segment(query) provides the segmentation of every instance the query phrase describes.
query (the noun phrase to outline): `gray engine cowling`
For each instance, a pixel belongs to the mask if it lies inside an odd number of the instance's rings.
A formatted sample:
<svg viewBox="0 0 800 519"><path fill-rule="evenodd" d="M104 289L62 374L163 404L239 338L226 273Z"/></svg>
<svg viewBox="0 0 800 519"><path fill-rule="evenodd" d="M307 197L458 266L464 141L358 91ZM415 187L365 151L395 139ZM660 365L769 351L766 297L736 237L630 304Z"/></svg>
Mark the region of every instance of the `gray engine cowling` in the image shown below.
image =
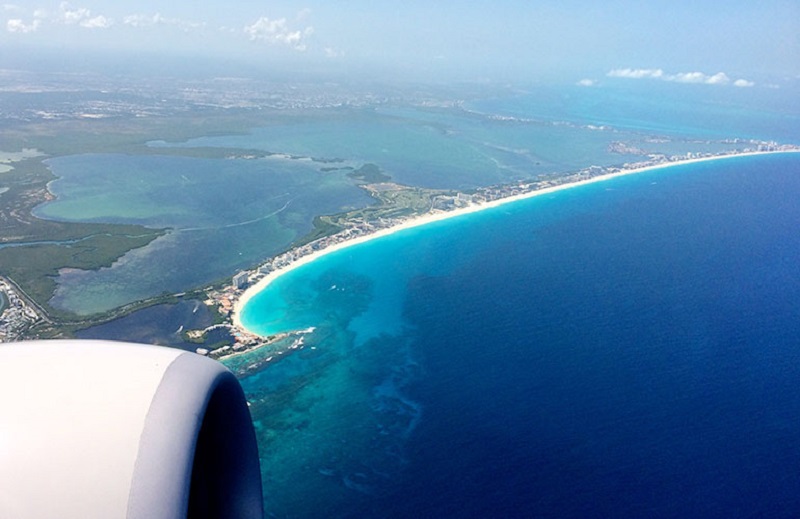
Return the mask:
<svg viewBox="0 0 800 519"><path fill-rule="evenodd" d="M243 390L233 375L219 363L189 352L152 346L106 341L36 341L0 345L0 517L17 518L219 518L262 518L261 480L255 434Z"/></svg>

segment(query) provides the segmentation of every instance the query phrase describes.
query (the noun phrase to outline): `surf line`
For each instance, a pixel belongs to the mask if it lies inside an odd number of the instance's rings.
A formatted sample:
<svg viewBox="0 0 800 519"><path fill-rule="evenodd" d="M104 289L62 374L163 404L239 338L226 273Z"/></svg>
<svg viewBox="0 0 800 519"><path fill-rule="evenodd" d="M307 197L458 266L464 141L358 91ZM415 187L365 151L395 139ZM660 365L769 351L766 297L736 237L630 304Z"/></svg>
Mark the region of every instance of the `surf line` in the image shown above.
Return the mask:
<svg viewBox="0 0 800 519"><path fill-rule="evenodd" d="M331 253L405 230L436 222L498 207L502 205L625 176L697 163L741 157L800 152L800 148L791 148L772 151L745 151L652 163L640 163L629 167L617 168L595 176L544 187L538 185L528 190L482 202L474 202L464 207L447 211L438 210L402 220L391 222L386 226L365 234L349 235L349 229L325 238L314 248L315 242L296 247L272 259L271 261L284 257L292 257L290 261L281 262L281 266L261 276L260 269L255 270L258 281L242 293L233 303L232 321L234 328L248 334L259 336L260 334L246 327L241 319L242 311L250 300L280 277L296 269Z"/></svg>

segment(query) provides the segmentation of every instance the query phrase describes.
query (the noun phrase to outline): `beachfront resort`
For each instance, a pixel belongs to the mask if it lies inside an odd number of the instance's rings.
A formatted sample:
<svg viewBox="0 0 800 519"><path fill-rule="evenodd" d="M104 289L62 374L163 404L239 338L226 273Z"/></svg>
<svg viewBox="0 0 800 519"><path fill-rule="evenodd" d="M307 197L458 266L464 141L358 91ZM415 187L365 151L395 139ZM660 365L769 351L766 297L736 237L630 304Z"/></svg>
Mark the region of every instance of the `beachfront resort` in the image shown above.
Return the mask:
<svg viewBox="0 0 800 519"><path fill-rule="evenodd" d="M219 357L275 343L286 338L284 333L264 338L247 329L240 319L241 310L251 298L280 276L325 254L400 230L485 209L516 200L549 193L566 188L663 167L751 154L800 151L800 147L793 145L782 145L772 142L757 142L739 150L716 153L691 153L669 156L661 154L651 154L644 160L611 167L592 166L569 174L542 175L534 180L481 188L468 192L447 192L431 190L421 190L388 182L361 185L381 203L368 209L327 218L330 233L307 242L300 243L251 270L237 273L229 286L208 290L206 304L215 306L225 319L221 326L230 328L235 343L215 350L198 349L199 353ZM415 193L414 203L398 203L398 194L411 190ZM206 330L189 331L190 337L201 338ZM298 338L309 331L297 331Z"/></svg>

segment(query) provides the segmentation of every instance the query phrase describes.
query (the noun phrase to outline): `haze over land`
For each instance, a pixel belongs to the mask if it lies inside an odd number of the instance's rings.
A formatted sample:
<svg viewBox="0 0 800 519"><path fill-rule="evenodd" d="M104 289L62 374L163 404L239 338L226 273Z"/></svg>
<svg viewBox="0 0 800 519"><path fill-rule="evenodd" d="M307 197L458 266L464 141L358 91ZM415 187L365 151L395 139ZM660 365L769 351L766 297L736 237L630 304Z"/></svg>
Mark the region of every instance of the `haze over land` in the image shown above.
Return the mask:
<svg viewBox="0 0 800 519"><path fill-rule="evenodd" d="M350 75L357 74L398 79L533 80L556 77L601 83L608 72L619 69L661 71L657 78L689 82L748 85L765 81L779 85L782 81L795 80L800 72L797 21L800 17L798 3L788 0L719 3L707 0L688 3L663 1L642 3L631 0L605 2L575 1L537 3L522 1L432 2L414 1L400 3L357 1L344 4L318 1L240 2L121 2L28 0L3 4L0 14L0 66L8 67L73 68L79 70L93 67L88 57L105 53L102 65L118 72L165 68L176 57L200 59L196 65L225 73L273 73ZM627 77L654 78L656 73L632 73ZM185 73L193 68L184 61Z"/></svg>

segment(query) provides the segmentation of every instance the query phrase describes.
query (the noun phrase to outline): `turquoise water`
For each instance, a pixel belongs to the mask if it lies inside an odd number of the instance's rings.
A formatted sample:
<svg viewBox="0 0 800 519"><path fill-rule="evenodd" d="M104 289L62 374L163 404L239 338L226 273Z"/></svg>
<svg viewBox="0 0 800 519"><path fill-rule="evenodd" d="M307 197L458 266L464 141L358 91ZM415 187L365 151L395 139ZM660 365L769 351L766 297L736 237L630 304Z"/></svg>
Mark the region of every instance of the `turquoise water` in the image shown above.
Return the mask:
<svg viewBox="0 0 800 519"><path fill-rule="evenodd" d="M710 88L706 85L687 85L677 88L673 85L645 82L606 79L607 87L589 88L576 86L542 87L532 91L520 91L517 95L483 99L469 104L469 108L482 112L518 117L529 117L549 121L567 121L578 124L609 125L616 129L633 133L668 135L677 139L724 139L733 137L796 142L797 129L800 125L800 106L797 89L789 86L779 89L741 89L737 88L721 89Z"/></svg>
<svg viewBox="0 0 800 519"><path fill-rule="evenodd" d="M81 155L48 160L48 165L59 178L49 186L58 200L36 208L37 216L69 221L93 221L135 223L158 228L169 228L170 232L147 247L130 252L111 267L97 271L71 271L60 274L58 290L52 302L55 306L84 314L107 310L131 301L157 295L165 291L178 292L226 277L240 269L248 268L279 252L310 229L313 218L320 213L335 213L351 207L367 206L372 201L341 172L322 173L317 167L299 161L261 160L217 160L159 156Z"/></svg>
<svg viewBox="0 0 800 519"><path fill-rule="evenodd" d="M260 444L266 505L270 517L792 517L800 515L798 353L799 168L797 155L734 159L664 170L574 189L411 230L336 253L282 278L247 307L245 319L268 331L316 326L300 348L290 349L294 339L225 361L240 377L248 394ZM755 138L800 143L797 98L793 92L658 85L590 89L538 87L442 109L397 103L283 116L246 134L151 146L244 148L296 155L296 159L216 160L168 156L84 155L50 160L57 200L38 209L39 216L64 220L130 222L172 229L167 236L127 255L108 270L61 273L54 305L87 314L164 291L185 290L258 263L307 231L314 215L371 203L342 171L325 173L323 167L377 164L396 181L433 187L467 188L600 164L616 164L637 158L610 153L607 145L619 140L650 152L675 153L730 149L724 138ZM96 338L170 340L173 319L186 319L187 306L139 312L122 322L84 332Z"/></svg>
<svg viewBox="0 0 800 519"><path fill-rule="evenodd" d="M285 304L280 320L270 313L268 326L318 326L303 348L243 378L260 440L266 506L272 516L324 517L792 517L800 513L800 458L799 323L800 280L796 266L800 253L800 156L784 155L724 160L665 169L565 191L408 231L335 253L286 275L246 308L246 319L256 323L262 307Z"/></svg>
<svg viewBox="0 0 800 519"><path fill-rule="evenodd" d="M431 256L425 244L415 245L413 262L402 251L410 245L413 238L426 231L411 229L387 237L333 253L276 280L270 288L256 295L247 306L241 317L245 325L257 332L267 335L316 326L330 318L339 319L342 313L353 314L349 329L355 332L358 345L380 334L395 335L402 331L402 307L405 284L417 273L427 268L433 270L447 267L444 258L437 257L435 266L424 261ZM307 272L326 272L311 284L297 281L297 276L302 276ZM371 296L368 305L359 304L352 298L360 299L365 296ZM329 313L332 306L338 311L333 315ZM430 225L434 229L446 223ZM383 276L387 272L391 272L391 276ZM377 255L382 261L375 261Z"/></svg>
<svg viewBox="0 0 800 519"><path fill-rule="evenodd" d="M536 110L549 94L538 93L523 98L532 104L527 106L514 97L468 103L465 108L435 109L410 106L381 106L375 109L343 110L320 118L306 117L254 129L246 135L203 137L180 144L185 146L235 147L285 153L300 156L353 159L376 163L397 182L425 187L465 189L505 182L546 173L575 170L591 165L610 165L632 160L637 157L609 153L608 146L617 140L635 143L648 151L672 153L702 150L730 149L730 146L688 142L683 138L654 145L644 142L649 135L660 134L654 129L646 134L639 128L610 128L603 130L587 127L591 120L552 119L549 114ZM494 119L495 114L517 116L517 120ZM510 104L518 109L513 113L507 110Z"/></svg>
<svg viewBox="0 0 800 519"><path fill-rule="evenodd" d="M435 188L467 189L599 165L613 165L641 158L609 152L609 144L620 141L647 151L667 154L730 149L737 145L709 139L747 136L739 130L752 121L758 129L769 116L784 126L797 122L790 113L778 116L755 108L737 109L737 125L729 128L724 118L713 132L699 132L686 117L688 100L673 101L681 110L665 110L675 118L659 124L640 124L642 120L659 121L664 115L647 95L632 96L628 105L620 104L625 92L570 88L557 91L540 87L525 94L471 101L444 109L399 103L282 115L243 135L204 137L181 143L151 142L154 154L161 147L208 147L256 149L295 157L221 160L157 155L138 156L93 154L55 158L47 162L58 179L50 185L58 199L37 208L36 215L59 220L137 223L171 229L170 234L124 256L110 268L90 272L70 270L60 273L53 306L86 315L165 292L179 292L207 284L257 264L286 247L309 230L314 216L368 205L372 202L346 175L347 170L325 171L327 167L355 167L374 162L396 182ZM714 120L720 108L701 104L703 116ZM620 113L619 106L634 114Z"/></svg>

